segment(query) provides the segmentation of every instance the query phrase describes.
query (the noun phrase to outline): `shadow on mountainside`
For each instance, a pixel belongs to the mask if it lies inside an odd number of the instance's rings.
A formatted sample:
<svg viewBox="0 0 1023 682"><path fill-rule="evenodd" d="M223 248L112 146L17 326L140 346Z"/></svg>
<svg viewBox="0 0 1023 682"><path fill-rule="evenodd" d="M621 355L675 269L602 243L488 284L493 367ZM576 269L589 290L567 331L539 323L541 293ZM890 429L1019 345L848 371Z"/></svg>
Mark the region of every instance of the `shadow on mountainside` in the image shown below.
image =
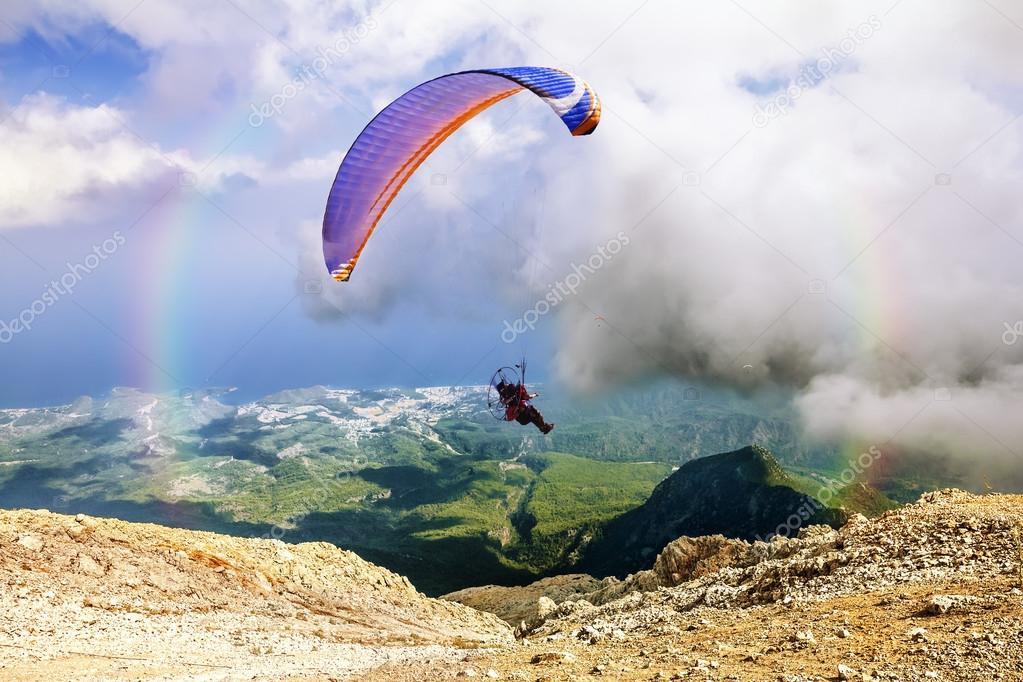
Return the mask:
<svg viewBox="0 0 1023 682"><path fill-rule="evenodd" d="M722 535L750 541L778 534L794 535L803 527L816 524L840 526L849 518L845 511L831 508L801 491L767 450L758 446L749 446L736 451L700 458L687 463L657 486L645 504L616 518L604 527L600 537L587 547L577 569L599 577L610 576L624 577L636 571L650 568L658 553L669 543L682 536Z"/></svg>

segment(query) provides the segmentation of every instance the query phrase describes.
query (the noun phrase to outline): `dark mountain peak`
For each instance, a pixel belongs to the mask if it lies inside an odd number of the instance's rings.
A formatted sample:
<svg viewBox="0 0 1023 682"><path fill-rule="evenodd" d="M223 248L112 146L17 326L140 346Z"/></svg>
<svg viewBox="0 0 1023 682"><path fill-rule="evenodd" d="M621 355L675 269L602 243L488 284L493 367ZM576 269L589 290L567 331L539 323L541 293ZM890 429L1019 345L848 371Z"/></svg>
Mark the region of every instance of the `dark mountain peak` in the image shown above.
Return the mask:
<svg viewBox="0 0 1023 682"><path fill-rule="evenodd" d="M670 542L682 536L720 535L748 540L769 537L783 529L786 534L795 534L801 527L821 523L838 526L845 520L845 513L827 507L819 501L799 491L794 482L767 449L756 444L733 451L705 457L688 462L659 484L643 505L613 520L605 527L603 535L588 548L580 565L581 569L598 576L613 575L623 576L634 571L649 568L658 552Z"/></svg>
<svg viewBox="0 0 1023 682"><path fill-rule="evenodd" d="M770 451L759 445L754 444L734 451L698 458L687 462L665 481L676 480L683 480L696 476L737 476L749 482L770 485L782 485L791 484L789 477Z"/></svg>

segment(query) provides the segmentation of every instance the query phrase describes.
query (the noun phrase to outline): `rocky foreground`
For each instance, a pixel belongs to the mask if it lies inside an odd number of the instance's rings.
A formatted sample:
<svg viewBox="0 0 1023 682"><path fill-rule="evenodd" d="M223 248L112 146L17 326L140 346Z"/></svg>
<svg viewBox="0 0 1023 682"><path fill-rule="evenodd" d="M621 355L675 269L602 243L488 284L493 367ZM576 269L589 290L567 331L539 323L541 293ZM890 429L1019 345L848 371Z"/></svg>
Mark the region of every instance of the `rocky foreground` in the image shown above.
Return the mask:
<svg viewBox="0 0 1023 682"><path fill-rule="evenodd" d="M0 678L50 680L117 679L350 679L394 660L419 664L434 660L459 661L468 647L512 644L511 630L495 616L449 602L424 597L404 578L326 543L287 544L274 540L248 539L84 516L65 516L42 511L0 511Z"/></svg>
<svg viewBox="0 0 1023 682"><path fill-rule="evenodd" d="M478 671L493 670L500 678L523 680L609 679L618 680L905 680L1023 680L1023 496L977 496L957 490L925 494L919 502L870 520L858 515L839 531L821 525L804 529L798 539L748 543L716 536L679 539L664 549L652 570L636 573L623 581L608 579L579 591L587 582L576 575L510 592L508 588L479 588L449 595L467 604L493 610L514 623L524 637L517 650L478 655L469 662ZM443 680L446 673L436 667L426 678ZM527 608L538 587L544 595Z"/></svg>
<svg viewBox="0 0 1023 682"><path fill-rule="evenodd" d="M941 491L871 521L857 516L839 531L820 526L804 529L797 539L752 544L719 537L681 538L664 549L653 568L620 580L570 576L549 579L523 588L475 588L448 597L496 613L515 625L520 639L496 615L420 595L402 578L323 542L297 545L40 512L0 512L0 679L360 679L393 682L464 678L527 680L1023 680L1023 497Z"/></svg>

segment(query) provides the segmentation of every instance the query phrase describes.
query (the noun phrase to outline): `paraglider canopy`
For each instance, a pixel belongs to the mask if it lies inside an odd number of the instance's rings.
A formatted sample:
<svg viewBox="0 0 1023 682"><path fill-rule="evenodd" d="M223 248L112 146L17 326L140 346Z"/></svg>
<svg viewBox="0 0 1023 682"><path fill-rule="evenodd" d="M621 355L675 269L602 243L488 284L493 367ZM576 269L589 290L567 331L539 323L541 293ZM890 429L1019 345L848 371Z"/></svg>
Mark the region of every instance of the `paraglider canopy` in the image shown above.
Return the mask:
<svg viewBox="0 0 1023 682"><path fill-rule="evenodd" d="M596 93L581 79L562 70L543 67L514 67L466 71L445 75L416 86L384 108L362 131L342 161L328 197L322 230L325 264L336 281L347 281L373 231L390 204L410 176L443 141L466 122L490 106L523 90L528 90L540 97L553 109L574 136L591 134L600 120L601 107Z"/></svg>

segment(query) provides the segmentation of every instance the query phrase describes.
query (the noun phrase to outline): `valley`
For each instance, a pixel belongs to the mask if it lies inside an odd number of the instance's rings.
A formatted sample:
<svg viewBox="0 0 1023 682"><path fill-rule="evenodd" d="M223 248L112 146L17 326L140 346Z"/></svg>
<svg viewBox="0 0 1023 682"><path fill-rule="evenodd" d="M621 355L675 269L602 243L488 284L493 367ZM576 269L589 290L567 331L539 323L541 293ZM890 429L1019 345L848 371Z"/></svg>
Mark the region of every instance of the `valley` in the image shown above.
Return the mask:
<svg viewBox="0 0 1023 682"><path fill-rule="evenodd" d="M0 410L0 507L69 511L292 542L326 540L409 577L429 595L486 583L515 585L580 567L602 575L623 574L641 565L686 526L675 523L635 544L633 558L623 563L600 563L601 548L623 542L618 530L666 478L695 459L759 443L773 465L740 478L745 496L765 486L777 490L754 532L767 534L840 472L845 462L837 448L803 442L792 414L734 394L692 390L672 383L598 399L546 396L544 405L560 424L550 436L495 420L485 411L484 386L362 390L315 387L285 391L254 401L233 404L230 390L187 391L170 395L153 395L125 388L60 407ZM856 486L871 493L841 499L852 510L878 513L894 504L864 479ZM717 524L690 524L691 532L726 532L739 538L752 535L726 519ZM725 493L734 473L726 467L710 475ZM655 514L648 526L662 526Z"/></svg>

